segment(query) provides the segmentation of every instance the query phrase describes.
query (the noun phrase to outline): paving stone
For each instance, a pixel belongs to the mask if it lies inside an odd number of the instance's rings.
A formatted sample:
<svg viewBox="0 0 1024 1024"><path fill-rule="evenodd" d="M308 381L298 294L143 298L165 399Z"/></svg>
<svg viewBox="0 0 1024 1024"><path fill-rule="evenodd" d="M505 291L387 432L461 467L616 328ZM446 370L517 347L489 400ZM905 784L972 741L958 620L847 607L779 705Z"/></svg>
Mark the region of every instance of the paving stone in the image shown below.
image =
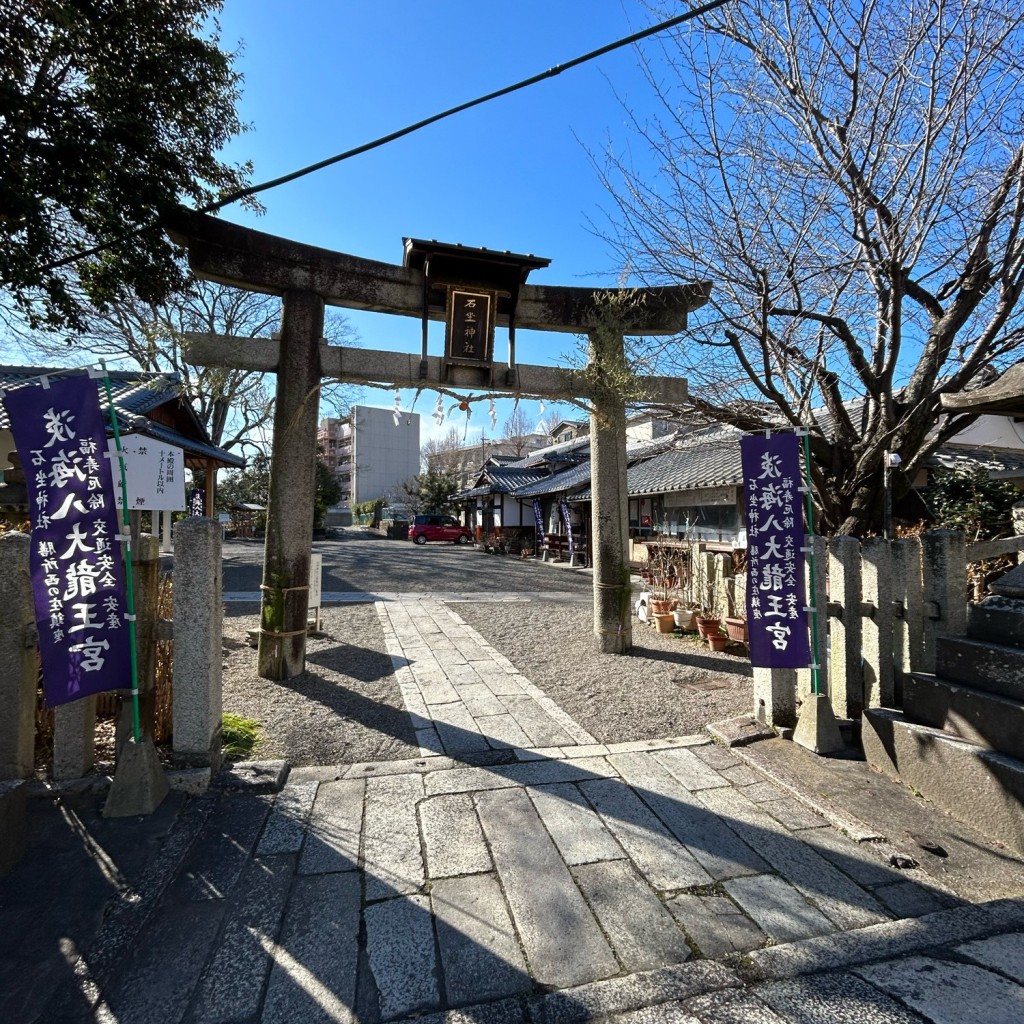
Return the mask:
<svg viewBox="0 0 1024 1024"><path fill-rule="evenodd" d="M874 845L869 842L858 842L835 830L830 828L817 830L800 838L856 882L871 889L904 879L902 873L893 867L875 851Z"/></svg>
<svg viewBox="0 0 1024 1024"><path fill-rule="evenodd" d="M793 1024L920 1024L920 1018L886 995L856 976L846 972L815 975L773 983L754 989L756 997Z"/></svg>
<svg viewBox="0 0 1024 1024"><path fill-rule="evenodd" d="M588 778L619 778L619 773L607 757L599 756L576 758L567 755L564 762L567 768L583 773ZM571 747L562 751L565 753L570 752L578 748Z"/></svg>
<svg viewBox="0 0 1024 1024"><path fill-rule="evenodd" d="M538 706L559 726L567 732L575 744L588 746L597 744L595 738L562 709L549 697L541 693L536 698Z"/></svg>
<svg viewBox="0 0 1024 1024"><path fill-rule="evenodd" d="M182 1019L201 972L214 945L225 911L224 901L197 904L165 899L159 916L137 938L114 983L104 987L105 1020L123 1024L151 1024L155 1021L177 1021ZM48 1011L40 1020L58 1022L77 1018L66 1014L51 1015ZM188 955L168 957L168 950L188 951ZM93 1014L87 1013L80 1019L93 1021ZM99 1010L95 1019L104 1020Z"/></svg>
<svg viewBox="0 0 1024 1024"><path fill-rule="evenodd" d="M347 767L329 766L303 766L290 769L287 789L294 785L300 785L310 782L334 781L345 773Z"/></svg>
<svg viewBox="0 0 1024 1024"><path fill-rule="evenodd" d="M442 794L419 803L418 810L429 877L435 879L492 870L492 865L470 793Z"/></svg>
<svg viewBox="0 0 1024 1024"><path fill-rule="evenodd" d="M358 762L350 766L345 774L345 778L367 778L375 776L423 773L453 768L457 763L454 759L440 754L427 757L416 757L387 761Z"/></svg>
<svg viewBox="0 0 1024 1024"><path fill-rule="evenodd" d="M464 704L460 702L433 706L432 711L434 725L446 753L455 756L464 753L489 749L488 741L480 732L475 721Z"/></svg>
<svg viewBox="0 0 1024 1024"><path fill-rule="evenodd" d="M754 994L732 990L703 994L682 1004L681 1010L692 1014L703 1024L788 1024L785 1020L758 1000Z"/></svg>
<svg viewBox="0 0 1024 1024"><path fill-rule="evenodd" d="M274 951L274 965L268 984L261 1024L291 1024L297 1020L307 1024L326 1024L330 1022L352 1022L357 970L360 899L360 879L354 872L299 878L296 882L288 906L279 942Z"/></svg>
<svg viewBox="0 0 1024 1024"><path fill-rule="evenodd" d="M432 755L444 753L444 748L440 738L436 730L432 727L428 728L420 729L415 730L415 742L419 749L422 756L427 757Z"/></svg>
<svg viewBox="0 0 1024 1024"><path fill-rule="evenodd" d="M732 785L738 787L744 787L761 783L765 781L763 776L745 764L739 764L735 766L721 769L720 774Z"/></svg>
<svg viewBox="0 0 1024 1024"><path fill-rule="evenodd" d="M634 753L610 756L609 761L664 823L713 879L722 879L747 874L758 874L768 870L768 865L722 820L709 812L705 805L678 781L654 754Z"/></svg>
<svg viewBox="0 0 1024 1024"><path fill-rule="evenodd" d="M627 785L619 780L607 779L584 782L579 785L585 796L601 815L606 825L651 885L659 891L679 889L711 882L711 878L690 853Z"/></svg>
<svg viewBox="0 0 1024 1024"><path fill-rule="evenodd" d="M612 975L619 971L614 957L525 791L514 789L480 793L476 798L478 813L534 978L541 984L563 987ZM572 942L564 941L567 934L572 936Z"/></svg>
<svg viewBox="0 0 1024 1024"><path fill-rule="evenodd" d="M901 880L873 889L873 895L897 918L919 917L943 909L949 904L914 881Z"/></svg>
<svg viewBox="0 0 1024 1024"><path fill-rule="evenodd" d="M665 965L685 962L692 955L685 936L654 892L646 885L627 861L618 860L580 865L573 871L574 877L623 966L629 971L643 970Z"/></svg>
<svg viewBox="0 0 1024 1024"><path fill-rule="evenodd" d="M766 934L726 896L680 894L667 900L666 905L703 958L717 959L733 952L743 952L760 947L768 940Z"/></svg>
<svg viewBox="0 0 1024 1024"><path fill-rule="evenodd" d="M662 765L690 792L708 788L718 788L730 784L720 774L697 756L695 750L686 748L676 748L658 752L654 757Z"/></svg>
<svg viewBox="0 0 1024 1024"><path fill-rule="evenodd" d="M413 895L385 901L366 908L364 916L366 926L368 963L379 994L381 1020L389 1020L415 1011L437 1009L440 1002L437 981L434 935L427 896Z"/></svg>
<svg viewBox="0 0 1024 1024"><path fill-rule="evenodd" d="M626 857L625 852L612 836L600 818L575 785L565 783L532 788L529 794L541 818L566 863L576 865Z"/></svg>
<svg viewBox="0 0 1024 1024"><path fill-rule="evenodd" d="M476 719L477 726L493 748L521 748L524 744L529 746L530 739L513 716L507 712Z"/></svg>
<svg viewBox="0 0 1024 1024"><path fill-rule="evenodd" d="M277 936L294 875L294 857L289 856L250 861L240 883L238 895L229 909L223 929L197 991L189 1024L218 1024L254 1016L259 1009L264 981L271 967L271 951Z"/></svg>
<svg viewBox="0 0 1024 1024"><path fill-rule="evenodd" d="M565 756L575 759L590 757L604 756L608 753L608 749L605 744L597 743L587 743L564 749Z"/></svg>
<svg viewBox="0 0 1024 1024"><path fill-rule="evenodd" d="M792 795L772 782L762 781L744 787L743 795L754 803L760 804L765 802L781 800Z"/></svg>
<svg viewBox="0 0 1024 1024"><path fill-rule="evenodd" d="M416 892L422 887L425 879L416 809L416 805L423 795L422 777L418 773L367 779L366 785L362 851L365 876L365 897L367 901L389 897L395 894Z"/></svg>
<svg viewBox="0 0 1024 1024"><path fill-rule="evenodd" d="M835 925L822 913L810 905L798 891L776 875L760 875L733 879L724 883L727 892L764 932L778 943L789 942L835 931Z"/></svg>
<svg viewBox="0 0 1024 1024"><path fill-rule="evenodd" d="M530 739L531 744L537 746L549 746L574 745L576 740L539 706L534 698L523 695L510 695L503 697L503 703Z"/></svg>
<svg viewBox="0 0 1024 1024"><path fill-rule="evenodd" d="M518 760L523 761L553 759L563 759L565 755L560 747L528 748L516 748L514 752Z"/></svg>
<svg viewBox="0 0 1024 1024"><path fill-rule="evenodd" d="M760 808L769 814L791 831L797 831L830 827L829 822L824 818L794 798L788 796L782 799L763 802L759 804ZM751 788L756 787L750 787L742 792L746 796Z"/></svg>
<svg viewBox="0 0 1024 1024"><path fill-rule="evenodd" d="M358 866L359 850L365 783L361 778L330 783L322 783L319 787L310 817L308 829L299 864L299 874L305 874L355 870Z"/></svg>
<svg viewBox="0 0 1024 1024"><path fill-rule="evenodd" d="M934 1024L962 1024L967 1013L970 1020L987 1024L1017 1024L1024 1019L1024 988L992 972L976 966L918 956L855 969L855 973L925 1016Z"/></svg>
<svg viewBox="0 0 1024 1024"><path fill-rule="evenodd" d="M529 976L500 887L494 874L480 874L471 876L436 880L431 888L430 899L435 921L447 1002L453 1007L496 999L532 990L533 983Z"/></svg>
<svg viewBox="0 0 1024 1024"><path fill-rule="evenodd" d="M677 1003L663 1003L620 1014L615 1014L605 1019L609 1024L702 1024L698 1019L686 1011Z"/></svg>
<svg viewBox="0 0 1024 1024"><path fill-rule="evenodd" d="M998 971L1024 986L1024 932L1015 932L965 944L957 948L956 952L984 966Z"/></svg>
<svg viewBox="0 0 1024 1024"><path fill-rule="evenodd" d="M445 676L423 675L415 674L423 700L430 707L447 704L459 701L458 692Z"/></svg>
<svg viewBox="0 0 1024 1024"><path fill-rule="evenodd" d="M416 1024L530 1024L524 1000L515 997L481 1004L477 1004L433 1014L421 1015L415 1018Z"/></svg>
<svg viewBox="0 0 1024 1024"><path fill-rule="evenodd" d="M265 794L241 793L224 793L219 800L200 838L192 849L182 874L184 886L192 900L221 899L231 892L247 862L269 814L272 799Z"/></svg>
<svg viewBox="0 0 1024 1024"><path fill-rule="evenodd" d="M426 795L433 795L448 792L462 792L505 788L512 786L533 786L593 779L596 773L590 763L602 760L586 758L584 762L571 762L567 760L539 760L496 765L489 768L480 767L456 769L446 772L437 772L424 777Z"/></svg>
<svg viewBox="0 0 1024 1024"><path fill-rule="evenodd" d="M725 819L731 827L778 872L794 885L830 919L843 929L864 927L889 918L876 900L801 840L799 835L792 835L779 823L745 798L739 790L730 789L703 790L697 795L711 810Z"/></svg>
<svg viewBox="0 0 1024 1024"><path fill-rule="evenodd" d="M742 759L730 750L712 742L707 742L703 745L692 747L693 751L696 756L718 772L742 765Z"/></svg>
<svg viewBox="0 0 1024 1024"><path fill-rule="evenodd" d="M305 830L318 786L318 782L308 782L296 784L289 782L277 797L267 820L256 851L256 856L261 857L289 853L298 853L305 835Z"/></svg>
<svg viewBox="0 0 1024 1024"><path fill-rule="evenodd" d="M471 715L476 718L505 714L506 708L499 698L495 697L492 693L482 682L475 681L469 685L457 685L456 689L460 699L464 702Z"/></svg>
<svg viewBox="0 0 1024 1024"><path fill-rule="evenodd" d="M515 676L497 667L491 669L477 664L475 670L480 679L496 697L519 696L523 694L523 688Z"/></svg>
<svg viewBox="0 0 1024 1024"><path fill-rule="evenodd" d="M640 972L576 987L531 1000L529 1007L532 1024L587 1024L614 1014L640 1010L654 1004L666 1005L673 1001L684 1000L700 993L735 987L741 984L736 974L722 965L707 959ZM673 1016L668 1018L673 1024L682 1018Z"/></svg>

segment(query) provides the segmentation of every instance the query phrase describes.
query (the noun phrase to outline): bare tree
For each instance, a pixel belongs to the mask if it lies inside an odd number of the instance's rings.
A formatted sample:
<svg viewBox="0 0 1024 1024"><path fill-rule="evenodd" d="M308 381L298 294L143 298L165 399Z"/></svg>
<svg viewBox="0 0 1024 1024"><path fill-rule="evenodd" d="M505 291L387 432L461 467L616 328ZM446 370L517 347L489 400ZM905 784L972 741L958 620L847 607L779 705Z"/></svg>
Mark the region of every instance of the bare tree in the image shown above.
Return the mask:
<svg viewBox="0 0 1024 1024"><path fill-rule="evenodd" d="M505 421L502 433L508 451L520 458L526 455L530 448L530 439L537 433L536 425L517 403Z"/></svg>
<svg viewBox="0 0 1024 1024"><path fill-rule="evenodd" d="M465 446L461 432L454 426L443 436L428 439L421 447L421 459L423 467L427 472L436 471L456 472L462 461L463 450Z"/></svg>
<svg viewBox="0 0 1024 1024"><path fill-rule="evenodd" d="M19 334L19 347L29 359L65 364L70 354L81 358L129 361L143 371L179 374L183 390L216 445L229 450L239 445L248 435L271 422L274 397L273 380L253 371L198 366L188 361L184 334L191 332L267 338L279 327L280 301L279 297L231 288L208 281L192 282L187 292L174 294L161 305L153 306L131 297L121 297L102 312L83 304L84 332L71 349L67 340L51 334L32 332ZM350 390L336 384L324 389L321 400L334 407L346 404ZM347 339L351 332L343 316L328 319L326 330L332 340Z"/></svg>
<svg viewBox="0 0 1024 1024"><path fill-rule="evenodd" d="M632 127L649 146L652 167L609 151L600 168L614 202L608 236L629 270L646 283L712 280L712 298L685 336L668 344L636 343L635 357L689 378L695 408L746 429L805 424L811 427L812 473L826 530L860 534L878 526L880 508L884 452L899 452L910 480L933 450L969 422L964 417L939 420L939 394L957 391L1021 356L1024 333L1020 301L1024 278L1024 149L1021 142L1024 9L970 0L736 0L676 34L642 57L659 112L649 119L633 116ZM659 12L676 4L651 4Z"/></svg>

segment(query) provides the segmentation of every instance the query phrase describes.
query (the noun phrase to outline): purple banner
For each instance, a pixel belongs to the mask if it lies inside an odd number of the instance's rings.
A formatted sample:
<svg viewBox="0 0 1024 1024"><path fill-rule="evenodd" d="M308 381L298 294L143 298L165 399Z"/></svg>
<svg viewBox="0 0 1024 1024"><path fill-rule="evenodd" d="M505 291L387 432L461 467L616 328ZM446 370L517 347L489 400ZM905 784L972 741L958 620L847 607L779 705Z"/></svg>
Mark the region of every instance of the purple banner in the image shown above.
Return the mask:
<svg viewBox="0 0 1024 1024"><path fill-rule="evenodd" d="M30 564L46 700L50 707L106 690L131 687L131 668L125 597L124 569L120 550L110 460L104 457L107 446L96 381L84 375L52 380L48 389L38 384L7 392L3 398L25 476L32 524Z"/></svg>
<svg viewBox="0 0 1024 1024"><path fill-rule="evenodd" d="M536 538L536 546L539 550L540 545L544 543L545 535L541 504L538 499L534 499L532 503L535 520Z"/></svg>
<svg viewBox="0 0 1024 1024"><path fill-rule="evenodd" d="M567 502L563 498L559 503L564 526L565 524L566 534L568 539L569 551L570 557L574 552L574 539L573 535L570 510Z"/></svg>
<svg viewBox="0 0 1024 1024"><path fill-rule="evenodd" d="M740 438L748 545L747 612L751 662L752 666L796 668L809 666L810 659L804 576L804 533L800 486L799 439L793 434L778 434L770 437L748 436Z"/></svg>

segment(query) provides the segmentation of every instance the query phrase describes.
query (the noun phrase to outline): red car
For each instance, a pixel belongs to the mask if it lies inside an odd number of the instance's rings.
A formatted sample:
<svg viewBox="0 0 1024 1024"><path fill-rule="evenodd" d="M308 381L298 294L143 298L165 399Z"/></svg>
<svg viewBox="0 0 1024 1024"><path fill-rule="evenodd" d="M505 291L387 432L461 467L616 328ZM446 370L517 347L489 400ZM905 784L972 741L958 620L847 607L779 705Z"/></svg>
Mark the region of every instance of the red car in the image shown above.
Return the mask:
<svg viewBox="0 0 1024 1024"><path fill-rule="evenodd" d="M470 529L461 525L451 516L439 514L425 514L416 516L408 531L408 538L418 544L424 544L428 541L439 541L452 542L456 544L469 544L472 540L472 533Z"/></svg>

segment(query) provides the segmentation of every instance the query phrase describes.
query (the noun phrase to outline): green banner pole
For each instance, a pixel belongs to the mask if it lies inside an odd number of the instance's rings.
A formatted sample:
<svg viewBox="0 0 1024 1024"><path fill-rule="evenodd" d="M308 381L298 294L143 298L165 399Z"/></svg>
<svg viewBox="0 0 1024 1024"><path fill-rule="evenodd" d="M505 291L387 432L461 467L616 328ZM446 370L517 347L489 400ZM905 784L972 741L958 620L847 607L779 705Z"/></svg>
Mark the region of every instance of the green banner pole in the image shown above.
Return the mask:
<svg viewBox="0 0 1024 1024"><path fill-rule="evenodd" d="M804 461L804 470L808 548L808 558L810 573L810 592L808 596L811 614L812 684L812 693L817 696L822 693L820 682L820 667L818 622L819 612L817 605L815 582L816 578L816 561L814 551L814 539L813 504L811 488L809 431L805 426L802 430Z"/></svg>
<svg viewBox="0 0 1024 1024"><path fill-rule="evenodd" d="M140 709L138 681L137 641L130 531L130 515L127 490L125 465L109 375L104 361L100 360L116 450L121 483L123 538L122 544L126 578L126 598L130 648L133 739L138 744L141 740Z"/></svg>

